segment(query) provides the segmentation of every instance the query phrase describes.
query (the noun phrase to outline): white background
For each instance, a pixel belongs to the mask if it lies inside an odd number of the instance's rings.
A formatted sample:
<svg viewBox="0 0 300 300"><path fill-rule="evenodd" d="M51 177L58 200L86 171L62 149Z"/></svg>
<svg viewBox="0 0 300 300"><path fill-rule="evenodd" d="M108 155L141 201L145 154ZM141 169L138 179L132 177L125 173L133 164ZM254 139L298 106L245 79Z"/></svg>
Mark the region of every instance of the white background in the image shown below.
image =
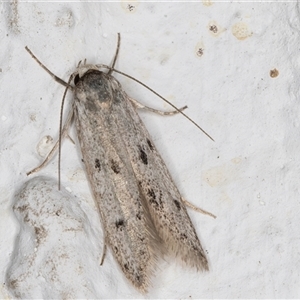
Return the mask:
<svg viewBox="0 0 300 300"><path fill-rule="evenodd" d="M0 148L0 267L1 297L46 298L134 298L151 297L168 298L291 298L300 296L299 274L300 266L299 212L300 147L299 116L300 12L298 3L208 2L103 2L25 3L16 1L1 3L0 32L0 92ZM51 148L51 144L44 143L43 138L49 135L55 140L58 135L59 109L64 88L55 82L30 56L23 48L27 45L51 71L66 81L80 60L87 58L89 63L110 64L115 52L118 31L121 33L121 49L116 67L144 82L178 106L188 105L187 114L214 137L214 143L181 116L163 117L143 112L141 115L184 198L218 216L216 220L189 210L190 215L210 262L210 273L199 273L167 258L161 264L152 280L148 295L144 296L134 289L121 273L109 250L102 268L99 264L103 243L101 226L82 167L80 155L68 138L63 144L62 161L62 193L56 192L57 156L40 173L27 177L26 172L39 164L44 158L39 156ZM129 95L149 106L167 110L169 106L130 79L115 75ZM70 228L75 226L72 220L81 223L81 230L73 230L72 235L64 235L66 230L51 222L50 209L40 209L64 204L69 216ZM26 225L13 206L26 202L26 207L34 216ZM30 179L37 176L46 176L52 180L46 184L45 177L38 177L36 190L29 185L28 198L21 197L19 192ZM44 243L39 244L35 226L40 226L46 233ZM270 77L270 71L276 69L280 74L276 77ZM57 255L60 248L65 250L65 255Z"/></svg>

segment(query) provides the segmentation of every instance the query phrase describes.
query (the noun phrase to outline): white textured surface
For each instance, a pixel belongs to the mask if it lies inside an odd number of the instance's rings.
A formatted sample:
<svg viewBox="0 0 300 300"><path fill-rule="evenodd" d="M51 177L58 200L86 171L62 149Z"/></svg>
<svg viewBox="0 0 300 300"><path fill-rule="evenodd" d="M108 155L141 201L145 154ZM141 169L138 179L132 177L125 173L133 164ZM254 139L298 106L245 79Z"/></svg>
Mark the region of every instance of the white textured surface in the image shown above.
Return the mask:
<svg viewBox="0 0 300 300"><path fill-rule="evenodd" d="M300 243L299 230L300 197L299 193L300 161L299 115L300 13L298 3L216 3L207 1L195 3L144 3L140 2L90 3L25 3L13 2L0 4L0 33L1 45L0 64L1 116L0 181L0 262L1 298L23 297L96 298L112 297L127 298L143 297L129 285L109 252L102 267L98 266L103 244L101 227L75 146L67 140L63 144L62 184L65 190L61 193L54 190L57 174L56 159L40 172L31 177L48 176L48 194L45 190L44 177L33 180L39 189L27 199L20 199L17 195L30 179L25 173L42 161L45 150L41 142L46 135L57 139L60 100L64 90L23 50L26 45L57 75L66 80L80 59L86 58L91 63L110 63L115 51L117 32L122 34L121 48L117 68L141 80L179 106L188 105L187 113L215 138L214 144L181 116L166 118L146 113L142 116L184 197L195 204L212 212L218 216L217 220L190 211L190 215L210 260L211 269L210 273L197 273L167 259L156 274L148 297L171 298L299 298ZM31 211L62 204L71 229L79 222L82 230L68 234L52 220L49 211L40 211L27 226L12 209L13 205L24 202L31 206ZM152 107L169 109L155 96L128 79L116 75L129 95ZM34 229L38 223L49 229L49 240L40 247L34 247L38 238ZM50 259L57 276L49 271L42 284L37 272L43 268L39 263ZM67 249L70 255L64 260L57 259L60 247ZM274 78L270 77L270 71L276 68L280 74ZM20 281L7 290L8 284L17 277ZM203 48L203 55L199 57L199 48Z"/></svg>

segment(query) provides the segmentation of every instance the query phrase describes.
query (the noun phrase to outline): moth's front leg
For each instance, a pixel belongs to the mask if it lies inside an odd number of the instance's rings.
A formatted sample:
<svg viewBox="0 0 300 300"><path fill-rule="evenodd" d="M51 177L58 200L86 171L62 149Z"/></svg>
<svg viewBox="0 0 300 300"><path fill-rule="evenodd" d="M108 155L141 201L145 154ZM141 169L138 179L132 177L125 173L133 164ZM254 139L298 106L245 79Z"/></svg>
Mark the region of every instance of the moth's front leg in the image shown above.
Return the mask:
<svg viewBox="0 0 300 300"><path fill-rule="evenodd" d="M171 111L167 112L162 111L151 108L142 104L136 100L132 98L128 97L128 99L132 102L133 106L139 109L143 109L162 115L174 115L181 112L187 108L187 106L185 106L176 110Z"/></svg>

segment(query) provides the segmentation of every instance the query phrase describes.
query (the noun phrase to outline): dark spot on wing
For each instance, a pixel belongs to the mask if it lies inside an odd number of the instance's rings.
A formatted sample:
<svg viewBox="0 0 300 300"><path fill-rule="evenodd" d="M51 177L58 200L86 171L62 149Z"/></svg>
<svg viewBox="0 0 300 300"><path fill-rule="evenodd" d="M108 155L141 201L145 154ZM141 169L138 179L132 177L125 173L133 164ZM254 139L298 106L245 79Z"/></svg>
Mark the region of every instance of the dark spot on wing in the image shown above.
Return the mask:
<svg viewBox="0 0 300 300"><path fill-rule="evenodd" d="M115 173L117 174L120 173L120 167L118 162L112 159L111 162L111 168L114 172Z"/></svg>
<svg viewBox="0 0 300 300"><path fill-rule="evenodd" d="M147 194L150 198L149 200L150 204L154 205L156 207L160 206L159 205L158 201L157 203L155 192L154 193L153 188L152 190L151 188L147 190Z"/></svg>
<svg viewBox="0 0 300 300"><path fill-rule="evenodd" d="M147 143L151 151L154 149L154 148L150 140L148 139L147 138Z"/></svg>
<svg viewBox="0 0 300 300"><path fill-rule="evenodd" d="M95 159L95 168L98 169L99 173L101 170L100 160L99 159Z"/></svg>
<svg viewBox="0 0 300 300"><path fill-rule="evenodd" d="M125 262L124 267L127 271L129 270L129 266L128 263L126 263Z"/></svg>
<svg viewBox="0 0 300 300"><path fill-rule="evenodd" d="M202 253L200 252L202 251L199 251L199 247L195 246L197 245L192 244L192 248L193 250L198 252L199 253L200 253L201 256L204 257Z"/></svg>
<svg viewBox="0 0 300 300"><path fill-rule="evenodd" d="M180 233L180 237L182 240L186 240L187 239L187 235L183 233L181 235Z"/></svg>
<svg viewBox="0 0 300 300"><path fill-rule="evenodd" d="M139 156L143 163L146 165L148 164L148 158L146 152L141 148L143 147L139 146L140 156Z"/></svg>
<svg viewBox="0 0 300 300"><path fill-rule="evenodd" d="M122 227L126 226L124 224L124 220L122 219L120 219L115 222L116 228L122 230Z"/></svg>
<svg viewBox="0 0 300 300"><path fill-rule="evenodd" d="M151 199L155 200L156 198L155 192L154 192L152 188L150 188L149 190L148 188L147 195L151 197Z"/></svg>
<svg viewBox="0 0 300 300"><path fill-rule="evenodd" d="M179 201L175 199L173 199L174 203L179 211L180 209L181 211L181 205Z"/></svg>
<svg viewBox="0 0 300 300"><path fill-rule="evenodd" d="M136 215L137 219L141 220L141 213L139 211Z"/></svg>

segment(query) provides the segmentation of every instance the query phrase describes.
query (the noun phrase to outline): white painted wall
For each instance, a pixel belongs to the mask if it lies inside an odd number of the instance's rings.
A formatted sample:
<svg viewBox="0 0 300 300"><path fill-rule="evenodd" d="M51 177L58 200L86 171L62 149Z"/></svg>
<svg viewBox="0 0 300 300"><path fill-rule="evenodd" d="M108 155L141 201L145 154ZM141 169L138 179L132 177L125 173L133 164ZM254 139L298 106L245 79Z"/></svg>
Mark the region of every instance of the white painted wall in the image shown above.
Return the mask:
<svg viewBox="0 0 300 300"><path fill-rule="evenodd" d="M43 161L37 150L38 143L41 154L52 146L43 142L44 136L51 136L55 140L58 135L59 110L63 89L23 50L26 45L57 75L66 80L81 59L87 58L88 62L110 64L115 52L117 33L121 32L122 42L117 68L141 80L178 106L188 105L187 114L214 137L215 142L211 141L180 115L166 118L143 112L142 117L184 197L193 203L218 215L216 220L192 211L190 215L209 258L211 269L209 273L198 273L167 258L158 269L147 298L291 298L300 296L299 283L300 258L299 253L299 214L300 210L299 181L300 175L299 100L300 28L298 3L195 2L101 2L27 3L14 1L0 4L0 38L1 42L0 63L0 137L0 248L0 297L45 298L143 298L126 280L109 251L103 266L98 266L103 244L101 227L76 147L68 139L63 143L62 179L63 193L56 191L57 158L37 174L27 177L25 173ZM129 95L149 106L164 109L170 109L155 96L129 79L116 75ZM66 217L58 219L53 215L58 206ZM20 198L19 191L27 184L28 197ZM279 73L277 77L270 77L270 71L276 69ZM44 228L45 235L33 228ZM27 223L22 221L27 215Z"/></svg>

